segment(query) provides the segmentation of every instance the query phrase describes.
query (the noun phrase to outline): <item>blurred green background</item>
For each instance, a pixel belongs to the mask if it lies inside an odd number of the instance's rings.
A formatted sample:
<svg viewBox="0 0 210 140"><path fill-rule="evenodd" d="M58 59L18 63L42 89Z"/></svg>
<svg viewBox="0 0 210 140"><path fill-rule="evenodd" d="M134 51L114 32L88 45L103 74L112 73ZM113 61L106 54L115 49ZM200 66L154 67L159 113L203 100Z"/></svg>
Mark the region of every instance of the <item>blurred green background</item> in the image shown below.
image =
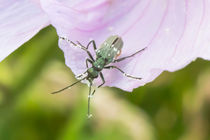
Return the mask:
<svg viewBox="0 0 210 140"><path fill-rule="evenodd" d="M75 81L74 76L71 71L64 63L64 59L62 51L58 47L58 38L54 27L47 27L39 33L33 38L0 63L0 140L210 140L210 62L199 59L189 65L183 69L173 73L164 72L154 81L129 93L116 88L103 88L99 89L92 100L91 107L93 115L92 119L88 120L86 116L87 110L87 86L83 84L79 84L64 92L56 95L48 94L51 92L61 88Z"/></svg>

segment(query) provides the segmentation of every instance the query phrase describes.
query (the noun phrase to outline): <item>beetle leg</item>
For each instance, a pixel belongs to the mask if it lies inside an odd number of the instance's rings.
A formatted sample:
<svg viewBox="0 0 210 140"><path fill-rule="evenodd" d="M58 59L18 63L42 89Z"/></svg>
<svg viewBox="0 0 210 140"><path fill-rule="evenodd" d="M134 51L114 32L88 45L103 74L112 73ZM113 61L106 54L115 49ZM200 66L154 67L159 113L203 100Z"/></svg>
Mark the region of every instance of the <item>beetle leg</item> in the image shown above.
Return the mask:
<svg viewBox="0 0 210 140"><path fill-rule="evenodd" d="M124 76L135 79L139 80L143 79L139 77L135 77L125 73L124 71L119 68L115 66L107 66L103 68L108 69L113 69L114 68L118 70L122 73L123 73Z"/></svg>
<svg viewBox="0 0 210 140"><path fill-rule="evenodd" d="M96 44L94 40L91 40L88 44L86 48L88 49L88 48L92 42L94 50L96 52L97 49Z"/></svg>
<svg viewBox="0 0 210 140"><path fill-rule="evenodd" d="M102 72L100 72L100 76L102 81L102 85L101 83L98 87L99 88L103 85L105 84L105 80Z"/></svg>
<svg viewBox="0 0 210 140"><path fill-rule="evenodd" d="M114 63L119 62L124 60L125 59L132 57L141 52L145 50L146 48L146 47L138 51L131 55L117 59L112 62Z"/></svg>
<svg viewBox="0 0 210 140"><path fill-rule="evenodd" d="M93 61L87 58L86 61L86 67L89 68L88 66L88 62L92 64L93 64Z"/></svg>
<svg viewBox="0 0 210 140"><path fill-rule="evenodd" d="M74 46L79 48L87 52L88 55L92 61L95 61L92 55L87 49L87 48L83 46L80 42L77 41L78 45L72 41L65 37L59 37L59 38L68 42L69 43L74 45Z"/></svg>
<svg viewBox="0 0 210 140"><path fill-rule="evenodd" d="M95 61L92 55L88 49L89 48L84 47L79 41L76 42L79 44L80 48L87 52L88 55L92 61ZM77 44L76 46L78 46Z"/></svg>
<svg viewBox="0 0 210 140"><path fill-rule="evenodd" d="M79 80L85 78L87 78L88 74L86 70L84 73L80 74L75 76L75 78Z"/></svg>

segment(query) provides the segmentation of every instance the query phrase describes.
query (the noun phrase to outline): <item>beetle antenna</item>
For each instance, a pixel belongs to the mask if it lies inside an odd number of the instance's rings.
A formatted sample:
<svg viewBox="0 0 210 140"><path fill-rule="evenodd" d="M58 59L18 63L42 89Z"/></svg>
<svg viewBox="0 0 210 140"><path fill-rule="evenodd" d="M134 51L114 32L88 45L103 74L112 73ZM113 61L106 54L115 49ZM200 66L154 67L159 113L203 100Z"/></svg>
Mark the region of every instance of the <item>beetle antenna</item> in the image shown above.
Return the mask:
<svg viewBox="0 0 210 140"><path fill-rule="evenodd" d="M64 88L57 91L51 93L51 94L55 94L63 91L75 85L85 79L87 78L85 76L84 78L79 80L72 84Z"/></svg>
<svg viewBox="0 0 210 140"><path fill-rule="evenodd" d="M89 90L88 101L88 111L87 116L89 120L92 116L92 114L90 112L90 103L91 99L93 96L95 92L95 89L92 93L91 86L92 88L92 81L88 81L90 82Z"/></svg>

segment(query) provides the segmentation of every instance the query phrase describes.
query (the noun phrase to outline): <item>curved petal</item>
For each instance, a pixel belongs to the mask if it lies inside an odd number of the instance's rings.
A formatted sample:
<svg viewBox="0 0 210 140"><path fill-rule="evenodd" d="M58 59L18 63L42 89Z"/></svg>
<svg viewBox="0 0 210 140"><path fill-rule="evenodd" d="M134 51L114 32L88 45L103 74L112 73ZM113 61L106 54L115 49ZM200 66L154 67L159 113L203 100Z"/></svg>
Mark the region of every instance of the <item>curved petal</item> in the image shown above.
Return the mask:
<svg viewBox="0 0 210 140"><path fill-rule="evenodd" d="M35 35L39 30L48 25L49 25L49 21L47 16L41 9L39 2L34 0L35 1L25 0L12 0L6 1L8 0L2 0L0 3L0 33L0 61L1 61L21 45Z"/></svg>
<svg viewBox="0 0 210 140"><path fill-rule="evenodd" d="M154 80L163 70L174 71L182 68L198 57L210 59L210 38L210 1L208 0L193 1L185 0L162 0L158 1L146 0L133 0L129 1L123 0L96 0L81 0L76 2L64 0L61 2L57 0L43 0L42 3L43 8L49 15L53 24L57 29L59 36L65 36L74 41L79 40L82 44L86 45L91 38L95 40L98 47L109 35L116 34L122 36L124 43L122 57L133 53L145 47L148 47L145 51L128 60L116 64L127 73L143 78L141 81L133 80L123 76L123 75L115 70L105 70L103 71L106 81L106 85L118 87L125 90L130 91L137 87ZM71 68L75 74L85 70L84 62L87 56L83 54L74 57L75 52L69 44L65 43L59 43L64 52L67 66Z"/></svg>

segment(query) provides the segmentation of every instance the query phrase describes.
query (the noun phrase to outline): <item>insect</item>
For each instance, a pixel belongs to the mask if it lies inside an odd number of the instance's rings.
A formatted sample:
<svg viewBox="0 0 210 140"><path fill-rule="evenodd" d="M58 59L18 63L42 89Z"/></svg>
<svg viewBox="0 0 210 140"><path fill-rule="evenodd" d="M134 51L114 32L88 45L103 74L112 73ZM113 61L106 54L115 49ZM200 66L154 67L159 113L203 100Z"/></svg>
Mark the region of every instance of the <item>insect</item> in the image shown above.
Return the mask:
<svg viewBox="0 0 210 140"><path fill-rule="evenodd" d="M65 37L60 37L60 39L64 40L76 47L78 47L83 50L87 52L89 58L86 59L86 64L87 70L83 73L75 77L79 80L74 83L60 90L53 92L52 94L58 93L67 89L84 80L88 81L89 86L88 105L88 112L87 114L89 119L92 115L90 113L90 100L93 96L96 90L95 89L92 91L93 80L99 77L101 78L102 82L97 88L99 88L103 85L105 84L105 79L102 72L103 69L116 69L120 72L125 76L129 78L138 79L136 80L141 80L142 78L133 76L125 73L125 72L116 66L110 64L119 62L131 57L132 57L137 54L146 49L146 47L128 56L124 57L118 59L118 57L121 53L121 52L123 45L123 41L120 36L115 35L108 37L101 45L99 49L97 49L96 44L94 40L90 41L86 47L81 44L82 43L77 42L77 44L71 41ZM96 54L96 58L95 59L88 49L91 43L93 47ZM91 67L88 66L88 63L90 63Z"/></svg>

